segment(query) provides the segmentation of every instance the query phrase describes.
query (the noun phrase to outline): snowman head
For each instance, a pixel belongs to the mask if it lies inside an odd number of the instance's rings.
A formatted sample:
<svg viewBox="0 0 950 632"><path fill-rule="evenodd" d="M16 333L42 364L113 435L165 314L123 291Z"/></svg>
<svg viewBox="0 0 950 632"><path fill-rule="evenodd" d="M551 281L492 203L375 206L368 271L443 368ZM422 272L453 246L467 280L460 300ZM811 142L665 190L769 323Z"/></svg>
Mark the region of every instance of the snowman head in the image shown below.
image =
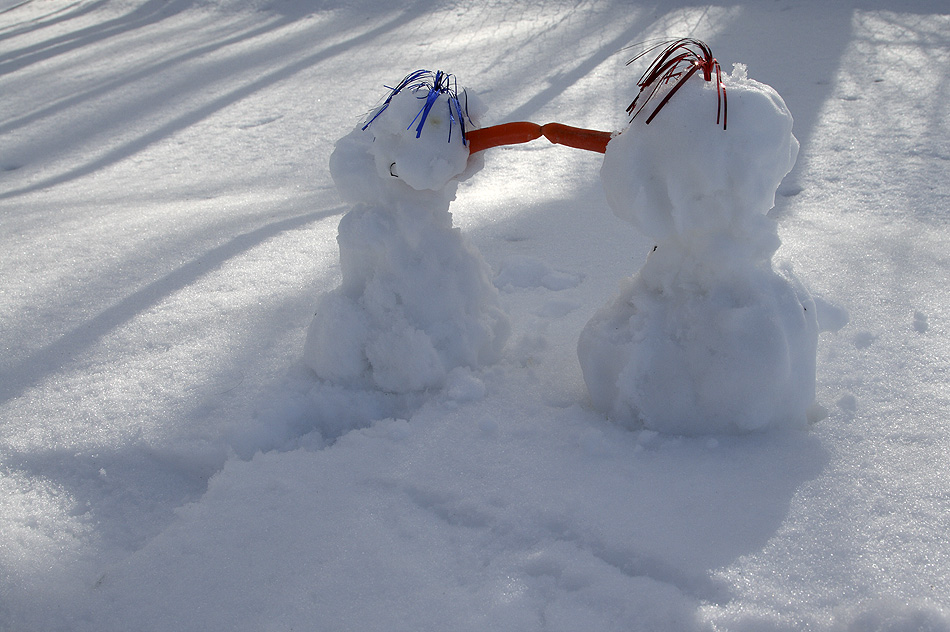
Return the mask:
<svg viewBox="0 0 950 632"><path fill-rule="evenodd" d="M722 74L706 48L698 60L686 59L683 68L672 68L672 76L654 76L652 82L642 86L640 97L629 108L633 116L630 126L608 144L601 175L609 205L617 215L632 222L657 241L675 240L695 246L707 239L721 240L724 234L742 233L747 225L761 226L760 219L774 204L775 191L796 160L799 145L792 133L792 118L780 95L769 86L747 78L744 66L737 64L731 74Z"/></svg>
<svg viewBox="0 0 950 632"><path fill-rule="evenodd" d="M343 196L353 202L378 203L406 198L413 199L430 197L434 194L453 196L459 179L470 176L482 162L477 159L470 161L465 131L473 127L473 116L480 105L464 91L458 92L454 76L443 72L419 70L406 76L367 117L365 121L338 142L330 161L331 174Z"/></svg>

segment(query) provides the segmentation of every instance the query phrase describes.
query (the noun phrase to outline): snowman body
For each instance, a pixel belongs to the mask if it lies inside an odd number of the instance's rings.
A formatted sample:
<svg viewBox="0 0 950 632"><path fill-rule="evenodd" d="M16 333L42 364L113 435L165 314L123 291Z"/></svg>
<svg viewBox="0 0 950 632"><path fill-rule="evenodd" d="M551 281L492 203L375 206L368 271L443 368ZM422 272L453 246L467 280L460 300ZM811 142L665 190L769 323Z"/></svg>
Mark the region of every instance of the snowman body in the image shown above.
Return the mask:
<svg viewBox="0 0 950 632"><path fill-rule="evenodd" d="M321 297L305 343L304 360L321 378L343 385L402 393L441 387L452 368L479 366L497 361L510 330L508 319L500 307L498 293L491 280L491 269L453 223L449 208L461 177L468 177L480 164L477 158L470 159L460 131L450 114L446 95L438 95L422 128L411 124L430 93L426 90L407 90L394 95L368 126L360 125L337 143L330 161L331 175L344 198L356 204L340 221L338 236L342 281L339 287Z"/></svg>
<svg viewBox="0 0 950 632"><path fill-rule="evenodd" d="M799 145L791 132L792 119L779 95L772 88L746 78L740 66L724 82L728 94L729 130L710 122L709 113L716 110L716 88L698 74L687 81L649 125L639 118L608 144L601 175L608 201L615 214L630 221L656 240L656 246L639 272L623 282L619 296L593 316L579 338L578 355L593 405L624 426L681 434L745 432L770 427L804 426L807 410L814 401L818 322L813 300L789 270L774 270L771 258L780 244L774 221L766 216L779 184L795 162Z"/></svg>

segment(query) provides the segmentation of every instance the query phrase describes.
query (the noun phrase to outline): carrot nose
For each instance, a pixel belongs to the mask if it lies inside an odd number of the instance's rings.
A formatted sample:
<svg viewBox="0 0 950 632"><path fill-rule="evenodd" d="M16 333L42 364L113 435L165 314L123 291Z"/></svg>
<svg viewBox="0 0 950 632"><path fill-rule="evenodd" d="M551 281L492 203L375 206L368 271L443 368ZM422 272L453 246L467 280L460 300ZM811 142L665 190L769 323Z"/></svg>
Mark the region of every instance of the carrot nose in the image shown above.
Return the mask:
<svg viewBox="0 0 950 632"><path fill-rule="evenodd" d="M613 134L608 132L573 127L557 123L548 123L541 127L542 135L554 144L560 144L580 149L601 153L605 153L607 145Z"/></svg>
<svg viewBox="0 0 950 632"><path fill-rule="evenodd" d="M511 122L473 130L466 133L470 154L494 147L528 142L543 136L553 143L605 154L606 147L612 136L610 132L573 127L557 123L549 123L542 126L529 122Z"/></svg>
<svg viewBox="0 0 950 632"><path fill-rule="evenodd" d="M542 135L540 126L534 123L526 122L510 122L489 127L471 130L465 134L468 141L470 154L494 147L499 146L525 143L538 138Z"/></svg>

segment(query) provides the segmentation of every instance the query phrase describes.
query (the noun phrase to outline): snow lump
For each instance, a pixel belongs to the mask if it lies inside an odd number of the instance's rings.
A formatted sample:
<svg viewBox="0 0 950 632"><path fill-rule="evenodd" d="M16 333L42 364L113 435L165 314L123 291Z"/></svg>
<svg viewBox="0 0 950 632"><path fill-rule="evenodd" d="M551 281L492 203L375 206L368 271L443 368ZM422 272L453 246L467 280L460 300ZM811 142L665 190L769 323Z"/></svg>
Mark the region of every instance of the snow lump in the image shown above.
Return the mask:
<svg viewBox="0 0 950 632"><path fill-rule="evenodd" d="M304 360L321 378L340 385L403 393L442 387L453 367L475 367L497 361L510 331L509 321L501 308L489 265L454 225L449 210L460 180L480 169L480 157L470 157L463 131L474 124L480 106L473 97L456 90L454 76L439 72L418 71L407 76L367 118L337 143L330 160L330 172L342 196L356 205L340 221L338 237L342 285L320 298L305 344Z"/></svg>
<svg viewBox="0 0 950 632"><path fill-rule="evenodd" d="M578 354L593 405L621 424L668 433L689 434L745 432L770 427L794 427L806 424L806 411L814 401L818 323L813 299L788 269L774 270L771 257L780 245L775 222L767 216L779 184L795 163L799 145L792 133L792 117L781 98L771 87L747 78L744 67L737 65L732 74L721 77L728 97L728 128L716 123L718 93L715 75L708 82L699 71L686 80L649 124L639 115L608 145L601 173L608 203L616 215L633 223L657 243L639 272L622 282L620 296L593 316L579 337ZM659 102L675 84L671 81L653 96Z"/></svg>

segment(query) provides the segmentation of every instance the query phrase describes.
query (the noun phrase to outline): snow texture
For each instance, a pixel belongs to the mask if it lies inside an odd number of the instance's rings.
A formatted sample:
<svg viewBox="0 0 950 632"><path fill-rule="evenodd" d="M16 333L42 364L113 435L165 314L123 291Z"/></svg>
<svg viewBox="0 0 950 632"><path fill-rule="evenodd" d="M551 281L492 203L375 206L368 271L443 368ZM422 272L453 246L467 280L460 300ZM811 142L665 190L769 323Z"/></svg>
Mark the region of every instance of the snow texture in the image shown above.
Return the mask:
<svg viewBox="0 0 950 632"><path fill-rule="evenodd" d="M782 276L773 271L770 258L779 245L776 222L766 217L782 178L792 169L800 147L792 132L792 117L780 96L770 87L747 78L744 65L722 78L729 105L728 131L713 123L718 99L716 80L706 81L698 72L682 84L656 118L635 117L629 127L609 142L601 173L608 203L616 215L632 222L657 243L641 270L624 284L618 298L595 314L580 336L578 354L593 405L624 425L680 434L739 432L775 427L804 427L814 400L818 328L817 311L810 295L787 269ZM654 100L661 101L676 83L664 84Z"/></svg>
<svg viewBox="0 0 950 632"><path fill-rule="evenodd" d="M947 632L950 628L950 386L950 258L950 21L945 0L744 0L716 5L595 0L550 3L347 0L0 0L0 629L4 632L170 630L484 631ZM379 170L365 143L347 141L368 199L344 199L328 168L331 154L394 80L417 68L447 68L475 89L488 107L480 125L523 120L620 132L645 63L626 64L642 42L687 36L706 40L725 70L745 61L749 75L782 95L802 146L792 172L760 193L734 224L761 253L733 254L734 242L702 282L718 297L734 297L713 284L731 261L743 288L763 291L730 326L755 329L757 347L776 357L756 314L791 314L799 293L787 270L807 281L819 326L814 399L805 429L777 422L767 431L689 436L615 423L593 405L578 359L579 334L622 284L648 296L677 269L689 270L670 215L619 219L607 202L605 156L539 141L500 149L419 177L443 188L418 190ZM424 231L471 244L491 271L464 257L462 269L490 277L512 331L496 362L446 366L441 388L393 393L371 385L370 373L321 379L301 360L309 327L324 297L370 323L374 315L343 290L353 277L338 238L342 216L358 208L377 209L384 188L402 203L399 222L432 221ZM700 132L741 137L739 88L729 93L729 129L716 128L714 95L699 112ZM352 222L360 239L375 235L390 256L407 246ZM330 337L395 332L347 322ZM677 94L648 127L683 121L675 113ZM421 153L452 159L448 133ZM418 378L393 370L389 377L407 387ZM429 318L415 329L433 341ZM775 336L795 330L779 318Z"/></svg>
<svg viewBox="0 0 950 632"><path fill-rule="evenodd" d="M443 387L448 372L457 367L474 368L498 361L511 327L500 306L498 292L492 284L490 267L453 224L448 204L454 199L460 175L469 175L478 168L469 166L469 152L446 93L437 95L421 128L417 124L431 91L423 88L398 92L339 142L330 158L330 171L343 197L358 204L341 219L338 237L342 278L341 287L321 297L305 343L304 360L322 379L352 387L377 388L394 394ZM473 157L470 163L480 165L481 157Z"/></svg>

